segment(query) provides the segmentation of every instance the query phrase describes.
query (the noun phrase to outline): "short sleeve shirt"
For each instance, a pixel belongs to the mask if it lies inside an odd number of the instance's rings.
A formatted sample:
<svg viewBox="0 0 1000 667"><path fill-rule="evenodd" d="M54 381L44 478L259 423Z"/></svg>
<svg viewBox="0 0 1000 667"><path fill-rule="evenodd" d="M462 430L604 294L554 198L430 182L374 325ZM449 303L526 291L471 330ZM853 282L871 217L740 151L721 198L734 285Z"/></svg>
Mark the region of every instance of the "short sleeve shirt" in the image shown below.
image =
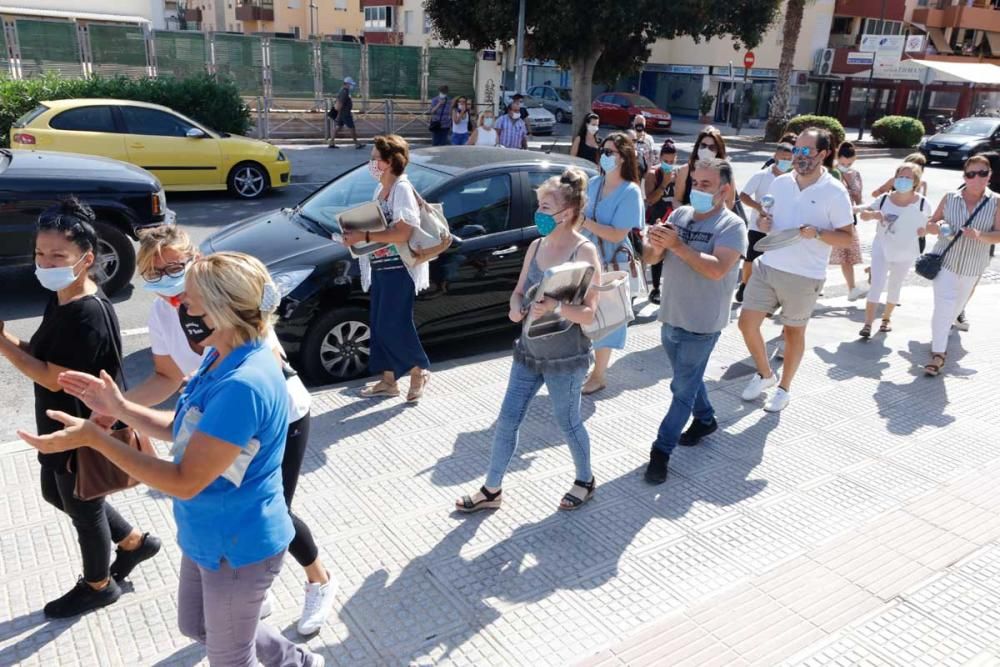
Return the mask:
<svg viewBox="0 0 1000 667"><path fill-rule="evenodd" d="M509 148L514 148L519 149L523 147L523 143L527 133L527 128L524 118L519 118L511 119L509 112L499 117L496 122L495 126L500 136L500 145Z"/></svg>
<svg viewBox="0 0 1000 667"><path fill-rule="evenodd" d="M627 180L605 196L600 193L604 183L603 176L591 180L588 186L588 197L584 217L594 220L600 224L610 226L620 230L630 230L643 227L645 214L643 196L638 185ZM615 250L623 245L633 250L628 236L618 245L600 239L586 229L582 233L595 245L604 265L613 261L623 262L628 260L628 254L622 250L616 254Z"/></svg>
<svg viewBox="0 0 1000 667"><path fill-rule="evenodd" d="M284 501L281 470L287 428L288 396L284 378L267 344L262 341L254 341L235 349L213 369L209 368L216 358L215 350L209 350L202 365L189 382L178 402L173 428L174 446L172 452L175 463L180 461L192 436L198 431L241 448L236 461L196 496L188 500L174 499L174 515L178 531L178 542L184 554L206 569L217 570L223 558L235 569L273 556L286 548L295 533Z"/></svg>
<svg viewBox="0 0 1000 667"><path fill-rule="evenodd" d="M825 171L819 180L803 190L800 189L794 173L785 174L776 178L768 192L776 199L772 212L773 223L771 233L808 226L812 226L821 231L828 231L850 227L853 223L853 208L847 191L843 184ZM832 247L819 239L803 239L789 246L765 252L759 261L769 267L792 274L818 280L825 280Z"/></svg>
<svg viewBox="0 0 1000 667"><path fill-rule="evenodd" d="M658 319L662 322L694 333L707 334L723 330L729 321L732 298L739 274L737 262L722 280L711 280L698 273L674 253L667 252L663 262L661 301ZM747 251L747 230L741 218L725 207L713 217L695 221L693 207L683 206L670 215L669 222L677 227L680 237L684 244L699 252L713 255L718 247L730 248L742 255Z"/></svg>
<svg viewBox="0 0 1000 667"><path fill-rule="evenodd" d="M162 298L156 298L153 303L148 321L150 341L152 354L160 356L169 356L184 376L188 376L198 369L202 360L202 355L192 349L184 332L180 322L177 310Z"/></svg>
<svg viewBox="0 0 1000 667"><path fill-rule="evenodd" d="M931 207L922 196L918 195L917 200L905 207L894 204L889 195L884 195L867 204L866 209L874 211L882 211L883 219L877 223L875 240L873 244L873 252L877 249L882 251L889 262L895 263L912 262L919 256L919 230L925 227L932 212Z"/></svg>
<svg viewBox="0 0 1000 667"><path fill-rule="evenodd" d="M745 194L751 197L755 202L760 203L764 196L767 195L776 177L772 168L768 167L753 174L747 182L742 191ZM748 224L750 230L760 232L757 223L759 215L756 209L748 208L749 217Z"/></svg>
<svg viewBox="0 0 1000 667"><path fill-rule="evenodd" d="M337 100L339 104L339 109L338 114L348 115L352 113L353 104L353 100L348 89L346 88L341 88L340 92L338 93Z"/></svg>

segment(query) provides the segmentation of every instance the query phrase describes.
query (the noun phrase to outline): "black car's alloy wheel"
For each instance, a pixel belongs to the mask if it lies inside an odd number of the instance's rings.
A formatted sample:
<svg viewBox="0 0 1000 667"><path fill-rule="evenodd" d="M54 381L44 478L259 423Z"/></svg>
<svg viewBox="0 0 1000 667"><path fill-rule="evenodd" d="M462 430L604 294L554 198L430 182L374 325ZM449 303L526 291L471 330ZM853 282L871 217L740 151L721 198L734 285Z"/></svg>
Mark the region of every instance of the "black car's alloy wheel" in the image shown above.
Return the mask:
<svg viewBox="0 0 1000 667"><path fill-rule="evenodd" d="M305 339L302 354L304 371L313 381L324 383L348 380L367 374L370 353L371 333L367 311L360 308L338 308L320 317L310 328Z"/></svg>
<svg viewBox="0 0 1000 667"><path fill-rule="evenodd" d="M130 282L135 269L136 259L134 247L129 239L119 230L110 224L98 221L95 225L95 230L98 235L98 246L96 254L96 259L92 272L93 278L107 295L112 295L119 291Z"/></svg>

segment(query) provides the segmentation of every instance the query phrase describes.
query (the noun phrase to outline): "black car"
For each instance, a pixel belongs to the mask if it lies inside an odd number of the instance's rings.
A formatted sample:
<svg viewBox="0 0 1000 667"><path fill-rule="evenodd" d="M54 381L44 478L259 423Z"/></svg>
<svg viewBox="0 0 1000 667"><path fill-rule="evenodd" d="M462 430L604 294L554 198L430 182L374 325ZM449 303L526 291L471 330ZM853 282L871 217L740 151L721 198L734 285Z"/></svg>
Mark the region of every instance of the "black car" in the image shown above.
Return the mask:
<svg viewBox="0 0 1000 667"><path fill-rule="evenodd" d="M929 162L961 164L970 156L1000 148L1000 118L988 117L971 117L957 121L939 133L924 139L919 146L920 151Z"/></svg>
<svg viewBox="0 0 1000 667"><path fill-rule="evenodd" d="M145 170L116 160L65 153L0 150L0 266L34 267L33 239L36 221L41 212L65 196L74 195L91 206L97 217L96 230L99 236L98 260L95 264L95 278L107 295L113 294L131 282L137 257L132 242L140 229L170 222L173 215L166 207L165 196L158 180Z"/></svg>
<svg viewBox="0 0 1000 667"><path fill-rule="evenodd" d="M536 206L535 189L546 179L573 164L595 175L593 163L566 156L484 147L447 147L414 150L406 174L428 202L441 202L455 240L453 246L430 264L431 287L417 296L415 318L422 340L428 344L498 331L510 331L512 326L507 317L509 297L516 284L527 247L539 235L532 218ZM234 224L204 241L203 251L243 251L264 261L284 294L276 330L295 366L314 382L320 383L350 379L367 373L369 329L369 297L361 289L358 265L344 247L330 240L331 233L338 231L334 216L345 209L372 200L377 186L364 164L336 178L295 207L275 211Z"/></svg>

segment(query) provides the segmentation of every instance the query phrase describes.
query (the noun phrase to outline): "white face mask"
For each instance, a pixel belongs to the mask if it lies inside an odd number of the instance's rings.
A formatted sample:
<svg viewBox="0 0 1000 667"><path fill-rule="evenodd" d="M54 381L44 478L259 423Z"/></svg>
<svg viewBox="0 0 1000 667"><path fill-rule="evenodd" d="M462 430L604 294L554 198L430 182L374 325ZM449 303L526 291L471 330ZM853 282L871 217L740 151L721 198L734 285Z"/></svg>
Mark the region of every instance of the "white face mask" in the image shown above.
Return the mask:
<svg viewBox="0 0 1000 667"><path fill-rule="evenodd" d="M587 132L590 134L594 134L598 131L599 127L598 125L588 124L587 127Z"/></svg>
<svg viewBox="0 0 1000 667"><path fill-rule="evenodd" d="M446 93L442 92L439 92L439 98L443 99L447 97Z"/></svg>
<svg viewBox="0 0 1000 667"><path fill-rule="evenodd" d="M43 268L36 265L35 275L41 285L46 289L56 292L66 288L73 284L79 276L75 272L75 268L82 262L86 255L76 262L73 266L61 267Z"/></svg>
<svg viewBox="0 0 1000 667"><path fill-rule="evenodd" d="M459 111L464 111L466 107L467 106L463 103L464 104L458 104L457 107Z"/></svg>
<svg viewBox="0 0 1000 667"><path fill-rule="evenodd" d="M716 150L712 149L708 149L703 147L699 147L697 153L697 158L700 160L709 160L715 158L717 154Z"/></svg>
<svg viewBox="0 0 1000 667"><path fill-rule="evenodd" d="M376 160L373 159L369 161L368 167L369 173L376 181L380 181L385 172L384 168L380 168Z"/></svg>

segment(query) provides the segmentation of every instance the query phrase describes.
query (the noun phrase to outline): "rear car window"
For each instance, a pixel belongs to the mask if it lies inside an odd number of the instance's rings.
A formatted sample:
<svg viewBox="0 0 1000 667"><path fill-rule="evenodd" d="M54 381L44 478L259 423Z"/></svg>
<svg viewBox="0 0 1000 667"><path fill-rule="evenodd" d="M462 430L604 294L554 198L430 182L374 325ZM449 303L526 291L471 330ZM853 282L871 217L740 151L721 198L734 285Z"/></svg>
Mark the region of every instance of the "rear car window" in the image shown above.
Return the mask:
<svg viewBox="0 0 1000 667"><path fill-rule="evenodd" d="M43 104L39 104L30 111L22 115L13 125L14 128L23 128L34 120L39 116L48 110L48 107Z"/></svg>
<svg viewBox="0 0 1000 667"><path fill-rule="evenodd" d="M111 109L107 106L90 106L66 110L50 120L49 124L51 128L61 130L112 133L116 131Z"/></svg>

